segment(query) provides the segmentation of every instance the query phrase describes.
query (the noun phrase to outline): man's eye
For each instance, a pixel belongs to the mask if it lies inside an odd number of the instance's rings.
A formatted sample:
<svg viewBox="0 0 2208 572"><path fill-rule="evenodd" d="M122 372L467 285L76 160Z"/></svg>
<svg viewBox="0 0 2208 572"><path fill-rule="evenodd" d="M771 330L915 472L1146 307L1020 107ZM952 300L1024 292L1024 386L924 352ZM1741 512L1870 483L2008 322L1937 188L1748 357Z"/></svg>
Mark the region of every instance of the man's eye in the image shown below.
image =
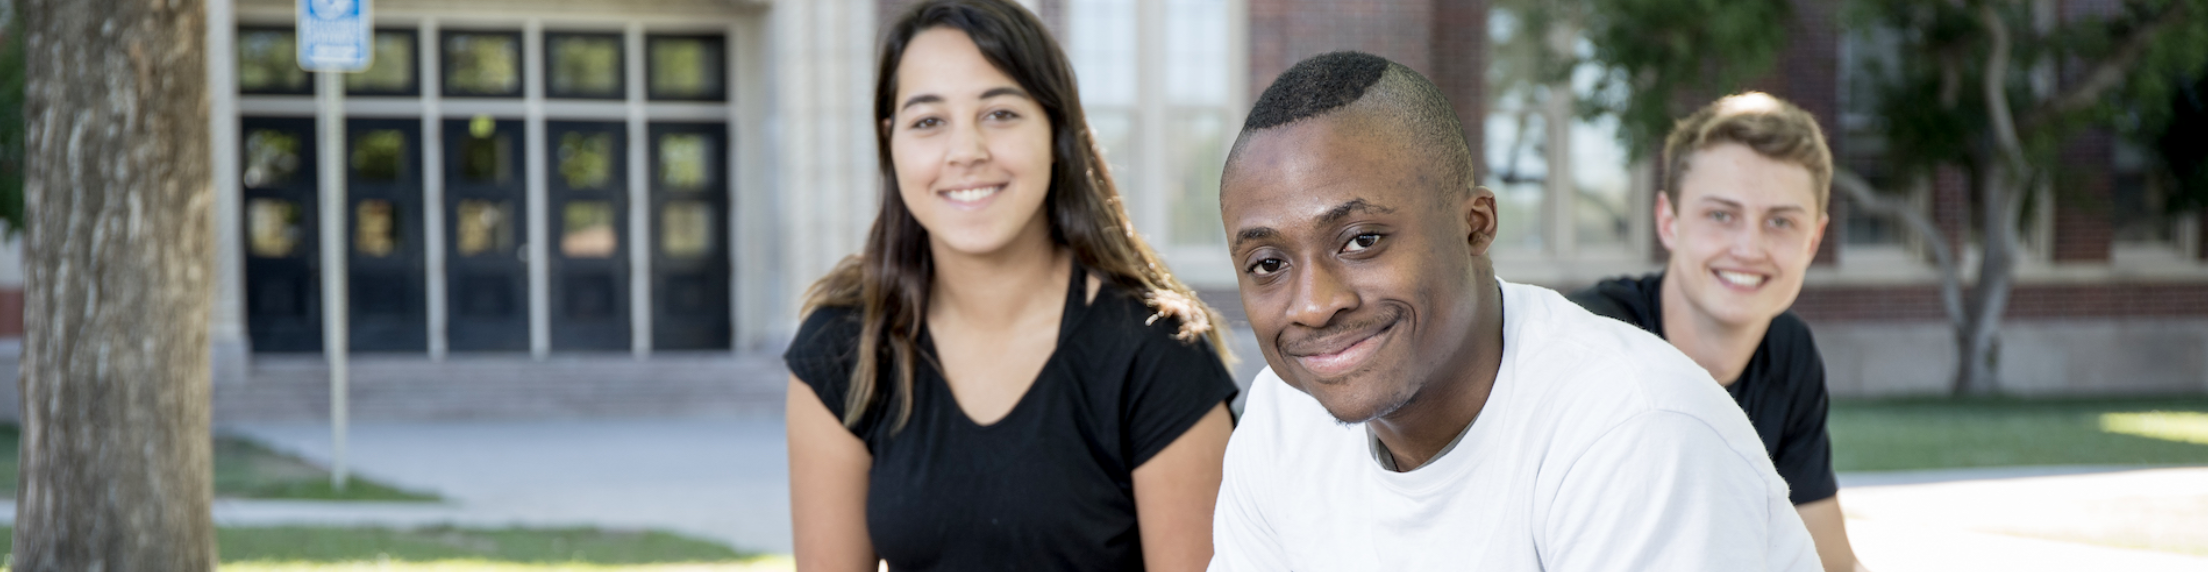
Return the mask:
<svg viewBox="0 0 2208 572"><path fill-rule="evenodd" d="M1368 249L1373 246L1381 239L1381 235L1376 233L1363 233L1352 238L1343 248L1343 252L1358 252Z"/></svg>
<svg viewBox="0 0 2208 572"><path fill-rule="evenodd" d="M1732 221L1732 213L1724 211L1709 211L1708 218L1716 222L1724 223Z"/></svg>
<svg viewBox="0 0 2208 572"><path fill-rule="evenodd" d="M1258 276L1263 276L1270 275L1280 270L1284 265L1284 261L1276 258L1266 258L1258 261L1250 265L1246 270L1247 273Z"/></svg>
<svg viewBox="0 0 2208 572"><path fill-rule="evenodd" d="M1773 227L1779 229L1792 229L1795 225L1793 220L1785 218L1777 218L1772 220L1768 223Z"/></svg>

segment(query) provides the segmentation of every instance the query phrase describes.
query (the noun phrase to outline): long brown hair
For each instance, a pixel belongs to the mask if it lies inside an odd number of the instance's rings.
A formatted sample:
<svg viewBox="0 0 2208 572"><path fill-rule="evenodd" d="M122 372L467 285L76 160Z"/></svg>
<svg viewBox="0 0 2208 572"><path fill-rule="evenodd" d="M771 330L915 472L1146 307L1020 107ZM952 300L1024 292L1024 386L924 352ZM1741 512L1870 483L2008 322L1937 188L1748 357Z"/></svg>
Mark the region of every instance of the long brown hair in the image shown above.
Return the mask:
<svg viewBox="0 0 2208 572"><path fill-rule="evenodd" d="M845 426L855 426L885 393L896 400L898 429L910 418L915 360L921 357L916 345L929 299L933 272L928 233L901 200L891 153L889 118L893 117L898 64L910 40L921 32L943 26L964 31L989 63L1013 79L1045 110L1051 127L1053 163L1045 202L1053 243L1069 248L1077 261L1105 281L1142 294L1159 318L1179 321L1175 338L1190 344L1202 337L1225 364L1233 361L1221 330L1222 318L1167 270L1158 255L1137 235L1122 206L1116 186L1088 128L1072 68L1059 45L1032 13L1006 0L928 0L908 9L888 29L879 58L874 103L878 155L882 178L879 209L862 254L847 257L808 290L803 313L826 307L854 307L863 310L862 330L843 415ZM895 385L884 389L877 384L883 364L895 365Z"/></svg>

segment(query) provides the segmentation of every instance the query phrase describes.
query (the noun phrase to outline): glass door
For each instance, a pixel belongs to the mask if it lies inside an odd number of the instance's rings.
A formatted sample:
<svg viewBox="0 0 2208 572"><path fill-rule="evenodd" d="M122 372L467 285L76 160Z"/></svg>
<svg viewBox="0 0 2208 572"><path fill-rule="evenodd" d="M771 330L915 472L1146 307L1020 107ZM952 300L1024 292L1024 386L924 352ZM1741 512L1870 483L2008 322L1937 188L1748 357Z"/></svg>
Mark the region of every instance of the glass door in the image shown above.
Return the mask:
<svg viewBox="0 0 2208 572"><path fill-rule="evenodd" d="M447 230L448 338L451 349L458 351L525 351L529 349L528 291L525 202L522 122L481 117L470 120L447 120L444 126Z"/></svg>
<svg viewBox="0 0 2208 572"><path fill-rule="evenodd" d="M725 239L727 235L726 128L723 124L663 124L650 125L651 146L649 152L652 238L653 340L656 350L730 349L730 256Z"/></svg>
<svg viewBox="0 0 2208 572"><path fill-rule="evenodd" d="M241 122L241 176L245 255L247 330L254 352L319 352L324 350L320 301L315 126L312 118L244 117Z"/></svg>
<svg viewBox="0 0 2208 572"><path fill-rule="evenodd" d="M356 351L426 351L427 338L422 216L422 177L419 166L420 123L416 120L349 120L346 132L348 140L348 214L351 247L348 260L350 348Z"/></svg>
<svg viewBox="0 0 2208 572"><path fill-rule="evenodd" d="M629 267L626 247L627 229L626 125L618 122L549 122L546 144L551 172L547 174L547 213L552 238L550 280L552 347L557 350L628 350L631 346Z"/></svg>

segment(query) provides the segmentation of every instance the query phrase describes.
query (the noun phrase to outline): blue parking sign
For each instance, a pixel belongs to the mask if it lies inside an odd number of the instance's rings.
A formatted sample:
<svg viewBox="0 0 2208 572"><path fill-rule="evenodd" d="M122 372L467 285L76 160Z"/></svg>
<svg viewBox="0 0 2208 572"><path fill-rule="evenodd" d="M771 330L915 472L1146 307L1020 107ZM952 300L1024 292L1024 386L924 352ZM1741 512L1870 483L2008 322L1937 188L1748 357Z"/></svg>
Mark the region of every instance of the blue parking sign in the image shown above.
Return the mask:
<svg viewBox="0 0 2208 572"><path fill-rule="evenodd" d="M300 67L308 71L355 72L366 70L373 61L373 34L369 0L298 0L297 7L298 52L297 57Z"/></svg>

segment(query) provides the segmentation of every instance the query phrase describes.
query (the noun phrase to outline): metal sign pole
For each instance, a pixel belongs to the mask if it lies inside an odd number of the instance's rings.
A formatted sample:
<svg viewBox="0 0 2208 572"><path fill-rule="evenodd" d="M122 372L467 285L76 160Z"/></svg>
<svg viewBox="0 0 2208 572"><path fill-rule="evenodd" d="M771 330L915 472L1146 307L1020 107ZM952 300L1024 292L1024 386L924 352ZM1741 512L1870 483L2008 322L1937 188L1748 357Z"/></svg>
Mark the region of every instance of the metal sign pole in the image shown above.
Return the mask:
<svg viewBox="0 0 2208 572"><path fill-rule="evenodd" d="M344 73L368 70L374 54L370 0L296 0L297 60L302 69L317 73L318 156L322 299L325 351L330 371L332 448L331 477L333 489L343 492L348 480L347 452L349 405L347 293L347 177L344 96Z"/></svg>
<svg viewBox="0 0 2208 572"><path fill-rule="evenodd" d="M330 371L330 403L332 438L331 480L334 490L344 491L348 479L347 456L348 394L347 259L346 209L347 205L343 74L336 72L317 72L320 193L320 232L325 351Z"/></svg>

